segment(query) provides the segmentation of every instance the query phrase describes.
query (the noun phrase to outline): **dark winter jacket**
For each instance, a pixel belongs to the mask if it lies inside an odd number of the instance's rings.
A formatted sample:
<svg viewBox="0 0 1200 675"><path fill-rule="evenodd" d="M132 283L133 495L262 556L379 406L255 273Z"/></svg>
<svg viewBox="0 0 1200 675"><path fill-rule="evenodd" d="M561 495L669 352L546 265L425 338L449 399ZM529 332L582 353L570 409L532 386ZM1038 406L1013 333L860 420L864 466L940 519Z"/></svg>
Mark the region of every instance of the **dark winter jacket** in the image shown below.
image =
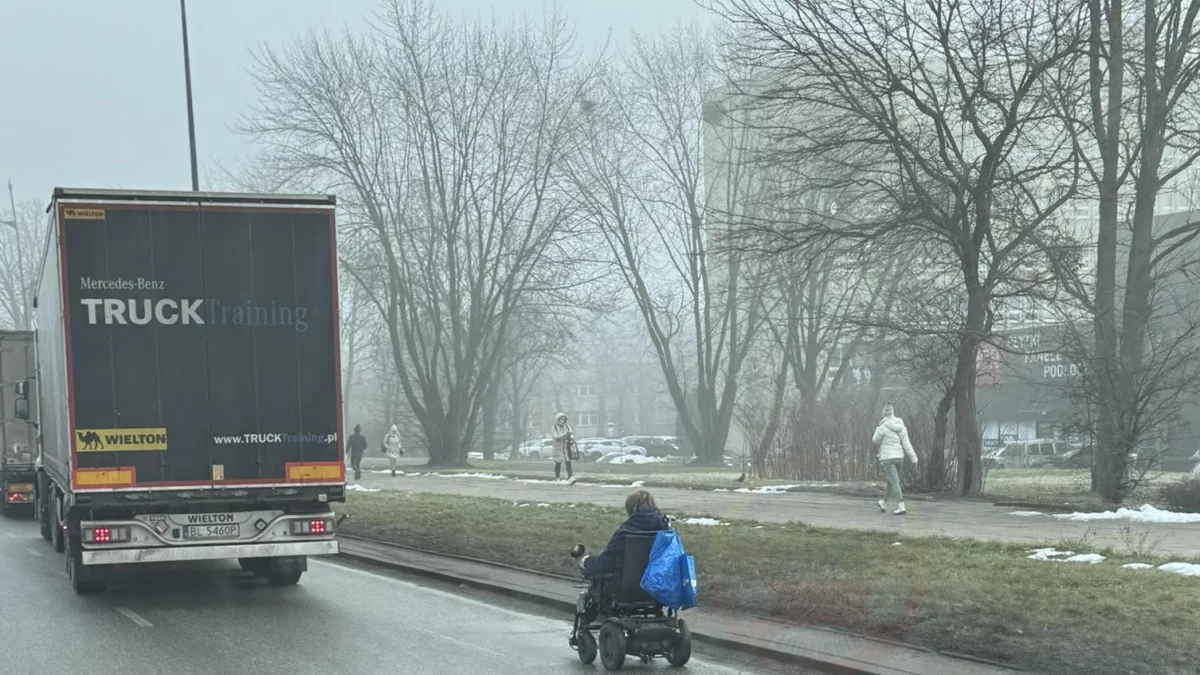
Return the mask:
<svg viewBox="0 0 1200 675"><path fill-rule="evenodd" d="M362 434L356 433L350 436L348 440L348 445L352 456L360 456L364 453L368 446L366 438Z"/></svg>
<svg viewBox="0 0 1200 675"><path fill-rule="evenodd" d="M616 561L619 556L623 555L624 547L624 539L623 535L627 532L644 532L665 530L670 528L668 521L662 513L656 510L635 512L617 529L603 551L599 554L588 558L585 564L586 571L594 575L612 573L615 569Z"/></svg>

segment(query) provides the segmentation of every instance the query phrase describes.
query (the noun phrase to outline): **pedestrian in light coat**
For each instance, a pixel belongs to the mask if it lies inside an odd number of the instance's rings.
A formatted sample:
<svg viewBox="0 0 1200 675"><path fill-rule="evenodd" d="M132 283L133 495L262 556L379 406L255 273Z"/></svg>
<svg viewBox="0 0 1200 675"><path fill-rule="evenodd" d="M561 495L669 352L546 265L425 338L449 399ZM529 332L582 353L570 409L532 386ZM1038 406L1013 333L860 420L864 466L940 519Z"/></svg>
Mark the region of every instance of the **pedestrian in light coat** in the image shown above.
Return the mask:
<svg viewBox="0 0 1200 675"><path fill-rule="evenodd" d="M574 446L573 430L568 423L568 419L566 413L558 413L554 424L551 430L551 436L554 441L554 453L555 475L556 480L561 478L562 464L566 464L568 482L574 483L572 467L572 450Z"/></svg>
<svg viewBox="0 0 1200 675"><path fill-rule="evenodd" d="M392 476L396 476L398 461L403 454L400 434L396 425L393 424L383 440L383 446L384 454L388 457Z"/></svg>
<svg viewBox="0 0 1200 675"><path fill-rule="evenodd" d="M873 435L873 443L878 446L878 460L888 482L884 497L876 503L882 512L886 512L889 500L895 499L897 507L893 513L897 515L907 514L900 483L900 475L906 455L916 468L919 462L911 443L903 420L895 415L893 405L889 403L883 407L883 416Z"/></svg>

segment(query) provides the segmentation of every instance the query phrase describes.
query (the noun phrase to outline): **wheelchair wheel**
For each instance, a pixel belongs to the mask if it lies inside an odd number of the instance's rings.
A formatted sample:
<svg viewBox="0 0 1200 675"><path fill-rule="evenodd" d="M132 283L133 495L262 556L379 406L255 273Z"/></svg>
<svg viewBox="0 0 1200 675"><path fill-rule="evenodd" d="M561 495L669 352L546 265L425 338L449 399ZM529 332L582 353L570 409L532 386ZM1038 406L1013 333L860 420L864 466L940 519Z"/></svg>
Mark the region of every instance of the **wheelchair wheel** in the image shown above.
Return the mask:
<svg viewBox="0 0 1200 675"><path fill-rule="evenodd" d="M619 670L623 666L626 655L626 638L623 628L618 624L611 622L605 622L601 628L599 638L599 645L601 662L606 670L613 671Z"/></svg>
<svg viewBox="0 0 1200 675"><path fill-rule="evenodd" d="M578 642L577 647L577 651L580 662L585 665L591 665L595 660L598 653L598 648L596 638L589 632L585 631L581 631L577 637Z"/></svg>
<svg viewBox="0 0 1200 675"><path fill-rule="evenodd" d="M671 650L667 652L666 657L671 666L678 667L682 667L690 660L692 643L690 630L683 619L678 620L679 637L676 643Z"/></svg>

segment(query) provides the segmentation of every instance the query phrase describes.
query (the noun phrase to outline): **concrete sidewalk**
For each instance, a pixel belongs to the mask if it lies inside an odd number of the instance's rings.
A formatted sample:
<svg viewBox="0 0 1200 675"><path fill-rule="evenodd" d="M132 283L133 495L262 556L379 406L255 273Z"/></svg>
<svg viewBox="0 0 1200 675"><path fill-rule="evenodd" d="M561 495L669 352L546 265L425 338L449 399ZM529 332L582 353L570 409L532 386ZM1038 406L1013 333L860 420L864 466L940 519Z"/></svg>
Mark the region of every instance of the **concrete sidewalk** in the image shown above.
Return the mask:
<svg viewBox="0 0 1200 675"><path fill-rule="evenodd" d="M874 502L877 497L862 498L808 491L771 494L724 492L700 489L650 488L661 508L669 514L776 523L798 522L817 527L895 532L905 537L940 536L1032 544L1086 541L1091 547L1127 550L1143 539L1156 542L1155 551L1164 555L1191 558L1200 553L1200 527L1196 524L1148 524L1119 520L1097 521L1066 521L1046 515L1029 517L1013 516L1012 512L1026 509L962 500L909 500L907 517L880 513ZM511 501L561 503L583 503L619 507L631 485L577 483L572 485L528 481L428 476L396 476L365 474L361 485L373 488L505 499Z"/></svg>
<svg viewBox="0 0 1200 675"><path fill-rule="evenodd" d="M743 651L837 675L1011 675L1016 671L1004 667L938 654L912 646L860 637L840 632L751 617L743 617L697 608L684 612L685 617L695 639L722 647ZM370 540L341 536L341 552L345 557L472 586L540 603L564 612L563 649L568 650L569 613L574 611L579 580L529 571L473 559L440 555Z"/></svg>

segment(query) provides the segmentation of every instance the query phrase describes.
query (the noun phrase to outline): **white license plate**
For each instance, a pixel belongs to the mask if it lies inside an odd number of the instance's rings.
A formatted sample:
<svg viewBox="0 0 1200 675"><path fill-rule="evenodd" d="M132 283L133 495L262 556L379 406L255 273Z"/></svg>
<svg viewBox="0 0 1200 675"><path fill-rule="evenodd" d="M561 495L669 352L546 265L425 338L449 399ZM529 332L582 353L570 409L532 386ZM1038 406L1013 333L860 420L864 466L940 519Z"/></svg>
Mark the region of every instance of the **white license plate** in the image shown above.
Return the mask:
<svg viewBox="0 0 1200 675"><path fill-rule="evenodd" d="M240 537L240 525L237 524L227 525L211 525L183 526L181 529L181 538L193 540L204 539L232 539Z"/></svg>

